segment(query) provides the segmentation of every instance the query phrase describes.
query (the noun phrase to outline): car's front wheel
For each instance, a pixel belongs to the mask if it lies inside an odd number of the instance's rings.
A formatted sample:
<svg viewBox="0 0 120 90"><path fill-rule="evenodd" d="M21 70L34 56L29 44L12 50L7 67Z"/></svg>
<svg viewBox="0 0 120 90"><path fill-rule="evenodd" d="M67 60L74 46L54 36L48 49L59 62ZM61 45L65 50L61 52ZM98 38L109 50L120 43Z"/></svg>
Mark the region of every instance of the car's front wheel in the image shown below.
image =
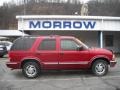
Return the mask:
<svg viewBox="0 0 120 90"><path fill-rule="evenodd" d="M97 76L102 76L107 74L108 70L108 63L105 61L100 59L100 60L95 61L92 66L92 72Z"/></svg>
<svg viewBox="0 0 120 90"><path fill-rule="evenodd" d="M35 78L39 75L40 71L40 66L35 62L28 62L24 64L22 68L22 71L25 77L30 78Z"/></svg>

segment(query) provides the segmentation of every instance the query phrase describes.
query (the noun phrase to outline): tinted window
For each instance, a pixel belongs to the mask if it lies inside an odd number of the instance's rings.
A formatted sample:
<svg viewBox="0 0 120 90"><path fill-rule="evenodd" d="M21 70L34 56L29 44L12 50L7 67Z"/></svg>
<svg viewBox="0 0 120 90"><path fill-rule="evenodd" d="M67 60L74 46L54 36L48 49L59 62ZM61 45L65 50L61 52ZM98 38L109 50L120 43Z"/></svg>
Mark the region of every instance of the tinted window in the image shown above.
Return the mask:
<svg viewBox="0 0 120 90"><path fill-rule="evenodd" d="M61 40L61 49L64 50L77 50L77 46L78 46L76 42L72 40Z"/></svg>
<svg viewBox="0 0 120 90"><path fill-rule="evenodd" d="M39 47L39 50L55 50L56 48L56 40L54 39L44 39L41 43Z"/></svg>
<svg viewBox="0 0 120 90"><path fill-rule="evenodd" d="M25 37L21 37L23 38L20 38L16 40L11 48L11 50L27 50L31 48L36 38Z"/></svg>

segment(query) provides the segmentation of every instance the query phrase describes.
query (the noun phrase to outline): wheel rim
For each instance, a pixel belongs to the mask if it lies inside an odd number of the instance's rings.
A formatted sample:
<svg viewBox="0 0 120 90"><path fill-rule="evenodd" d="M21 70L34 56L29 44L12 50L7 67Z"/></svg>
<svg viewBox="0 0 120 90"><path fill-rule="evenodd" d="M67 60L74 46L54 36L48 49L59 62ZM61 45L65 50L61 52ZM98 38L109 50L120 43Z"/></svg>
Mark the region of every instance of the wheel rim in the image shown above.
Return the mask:
<svg viewBox="0 0 120 90"><path fill-rule="evenodd" d="M98 75L100 75L104 74L106 69L105 68L105 64L101 63L99 63L95 66L95 70Z"/></svg>
<svg viewBox="0 0 120 90"><path fill-rule="evenodd" d="M27 75L30 77L34 77L37 73L36 67L33 65L28 65L25 70Z"/></svg>

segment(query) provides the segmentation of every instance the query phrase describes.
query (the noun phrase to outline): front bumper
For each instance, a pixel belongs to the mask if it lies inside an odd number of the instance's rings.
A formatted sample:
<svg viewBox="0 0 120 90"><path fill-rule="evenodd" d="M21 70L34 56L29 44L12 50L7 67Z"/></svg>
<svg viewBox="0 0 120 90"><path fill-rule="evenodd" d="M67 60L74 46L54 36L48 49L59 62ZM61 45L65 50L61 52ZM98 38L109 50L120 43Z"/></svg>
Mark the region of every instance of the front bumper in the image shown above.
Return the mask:
<svg viewBox="0 0 120 90"><path fill-rule="evenodd" d="M16 62L7 62L6 65L8 68L15 69L19 69L20 67L20 63Z"/></svg>
<svg viewBox="0 0 120 90"><path fill-rule="evenodd" d="M110 67L114 67L116 65L117 61L110 61Z"/></svg>

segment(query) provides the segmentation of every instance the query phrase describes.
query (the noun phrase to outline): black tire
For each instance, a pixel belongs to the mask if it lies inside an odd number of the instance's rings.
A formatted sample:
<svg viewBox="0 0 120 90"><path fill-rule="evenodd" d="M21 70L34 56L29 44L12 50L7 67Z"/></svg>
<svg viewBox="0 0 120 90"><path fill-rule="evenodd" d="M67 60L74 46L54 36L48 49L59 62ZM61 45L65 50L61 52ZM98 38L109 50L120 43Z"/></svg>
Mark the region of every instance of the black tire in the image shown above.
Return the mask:
<svg viewBox="0 0 120 90"><path fill-rule="evenodd" d="M100 59L96 61L95 61L92 66L92 68L91 68L94 75L99 76L103 76L107 74L108 70L108 63L105 61L101 59Z"/></svg>
<svg viewBox="0 0 120 90"><path fill-rule="evenodd" d="M27 62L23 65L22 70L22 72L24 76L31 79L34 78L38 77L40 73L40 65L35 62ZM31 72L30 70L31 68Z"/></svg>

